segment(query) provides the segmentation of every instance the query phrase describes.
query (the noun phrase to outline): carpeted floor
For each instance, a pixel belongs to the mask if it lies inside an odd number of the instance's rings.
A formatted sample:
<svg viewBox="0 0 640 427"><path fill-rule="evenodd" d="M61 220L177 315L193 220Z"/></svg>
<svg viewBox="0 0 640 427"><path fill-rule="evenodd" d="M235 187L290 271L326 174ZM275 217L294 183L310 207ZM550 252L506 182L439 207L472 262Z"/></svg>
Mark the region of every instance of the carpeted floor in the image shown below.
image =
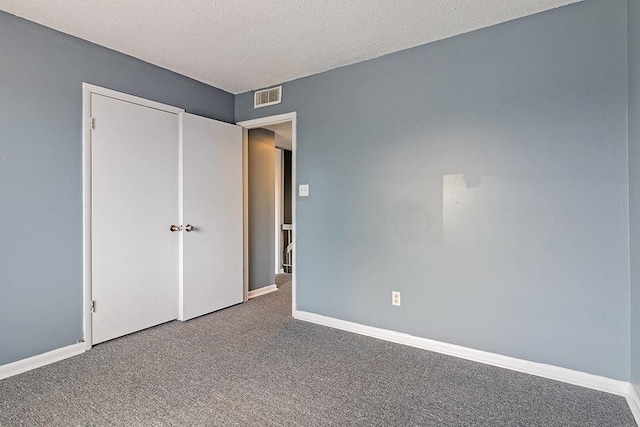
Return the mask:
<svg viewBox="0 0 640 427"><path fill-rule="evenodd" d="M293 320L290 316L291 283L288 275L278 277L280 290L231 308L184 323L175 321L99 345L83 355L0 381L0 425L59 426L110 425L131 426L227 426L242 425L295 426L636 426L624 398L574 386Z"/></svg>

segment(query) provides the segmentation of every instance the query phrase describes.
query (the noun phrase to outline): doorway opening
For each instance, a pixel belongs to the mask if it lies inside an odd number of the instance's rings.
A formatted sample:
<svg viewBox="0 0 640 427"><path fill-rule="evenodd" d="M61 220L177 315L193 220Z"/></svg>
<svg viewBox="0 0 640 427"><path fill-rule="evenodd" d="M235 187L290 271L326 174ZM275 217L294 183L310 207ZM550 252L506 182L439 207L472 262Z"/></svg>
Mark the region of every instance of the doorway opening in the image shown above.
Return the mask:
<svg viewBox="0 0 640 427"><path fill-rule="evenodd" d="M286 274L291 275L292 287L292 312L296 309L295 226L295 191L296 113L280 115L236 123L244 128L244 182L245 206L244 211L245 233L245 294L247 299L277 290L277 275Z"/></svg>

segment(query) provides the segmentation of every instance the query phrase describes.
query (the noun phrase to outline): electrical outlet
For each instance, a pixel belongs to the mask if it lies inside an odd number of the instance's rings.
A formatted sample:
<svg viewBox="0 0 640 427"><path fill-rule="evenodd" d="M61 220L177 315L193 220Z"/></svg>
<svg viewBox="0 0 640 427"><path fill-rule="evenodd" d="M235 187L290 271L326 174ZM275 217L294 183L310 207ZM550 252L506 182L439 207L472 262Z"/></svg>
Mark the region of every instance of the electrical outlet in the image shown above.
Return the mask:
<svg viewBox="0 0 640 427"><path fill-rule="evenodd" d="M309 195L309 185L307 184L302 184L300 185L299 186L299 197L308 197Z"/></svg>
<svg viewBox="0 0 640 427"><path fill-rule="evenodd" d="M392 291L392 305L396 306L400 306L401 304L401 296L399 291Z"/></svg>

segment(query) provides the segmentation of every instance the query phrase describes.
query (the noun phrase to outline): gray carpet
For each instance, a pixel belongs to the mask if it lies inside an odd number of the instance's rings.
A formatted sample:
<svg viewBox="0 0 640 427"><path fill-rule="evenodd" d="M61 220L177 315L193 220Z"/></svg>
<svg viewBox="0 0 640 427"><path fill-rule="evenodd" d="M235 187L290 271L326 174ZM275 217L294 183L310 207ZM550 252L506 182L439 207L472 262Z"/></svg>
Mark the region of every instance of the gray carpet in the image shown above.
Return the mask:
<svg viewBox="0 0 640 427"><path fill-rule="evenodd" d="M312 426L636 426L624 398L544 379L293 320L290 316L291 286L288 275L278 277L280 290L231 308L184 323L175 321L96 346L85 354L14 377L0 381L0 425L59 426L104 425L139 426L231 426L235 425Z"/></svg>

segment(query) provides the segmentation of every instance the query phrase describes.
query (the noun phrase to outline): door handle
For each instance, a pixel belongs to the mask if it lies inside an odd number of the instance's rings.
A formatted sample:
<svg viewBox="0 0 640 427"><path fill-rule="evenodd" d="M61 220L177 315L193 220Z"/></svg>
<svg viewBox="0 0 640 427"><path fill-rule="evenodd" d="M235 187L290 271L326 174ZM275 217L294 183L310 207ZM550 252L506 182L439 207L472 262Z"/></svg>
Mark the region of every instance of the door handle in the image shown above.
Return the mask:
<svg viewBox="0 0 640 427"><path fill-rule="evenodd" d="M175 225L171 225L170 227L170 231L173 232L181 231L182 227L180 226Z"/></svg>
<svg viewBox="0 0 640 427"><path fill-rule="evenodd" d="M196 227L190 224L187 224L185 227L185 231L187 232L191 232L197 229L196 228Z"/></svg>

